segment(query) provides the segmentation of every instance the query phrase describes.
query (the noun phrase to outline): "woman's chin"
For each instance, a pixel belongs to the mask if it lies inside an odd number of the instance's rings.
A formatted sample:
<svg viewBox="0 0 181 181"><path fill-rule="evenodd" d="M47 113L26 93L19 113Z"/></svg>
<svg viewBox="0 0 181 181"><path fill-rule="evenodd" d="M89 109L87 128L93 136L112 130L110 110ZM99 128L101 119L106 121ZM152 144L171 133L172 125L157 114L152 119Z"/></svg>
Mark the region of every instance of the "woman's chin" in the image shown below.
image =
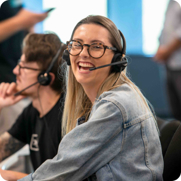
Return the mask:
<svg viewBox="0 0 181 181"><path fill-rule="evenodd" d="M92 85L91 81L85 78L79 78L78 77L77 82L79 82L79 84L81 84L83 86L87 86Z"/></svg>

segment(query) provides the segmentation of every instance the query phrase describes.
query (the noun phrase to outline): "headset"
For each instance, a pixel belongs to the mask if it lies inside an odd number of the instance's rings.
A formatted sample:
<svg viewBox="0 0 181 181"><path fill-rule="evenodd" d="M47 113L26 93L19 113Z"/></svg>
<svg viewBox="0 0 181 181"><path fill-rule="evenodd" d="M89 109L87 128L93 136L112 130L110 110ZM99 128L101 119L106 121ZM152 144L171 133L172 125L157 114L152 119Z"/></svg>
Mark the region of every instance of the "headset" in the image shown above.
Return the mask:
<svg viewBox="0 0 181 181"><path fill-rule="evenodd" d="M46 71L41 72L38 76L38 78L37 76L38 81L32 84L20 91L14 94L14 96L20 95L22 92L38 83L41 85L45 86L49 85L52 79L51 78L50 74L49 74L56 61L58 60L58 56L59 56L62 50L64 44L62 43L60 48L57 52L55 56L53 58L49 66Z"/></svg>
<svg viewBox="0 0 181 181"><path fill-rule="evenodd" d="M51 81L51 77L49 73L51 70L53 66L58 59L59 54L60 56L61 50L63 48L60 48L57 52L53 59L52 60L51 64L49 66L45 72L41 72L38 76L38 81L41 85L45 86L49 85Z"/></svg>
<svg viewBox="0 0 181 181"><path fill-rule="evenodd" d="M123 45L122 52L120 52L116 51L113 57L111 64L107 64L102 66L90 68L89 70L92 71L97 69L102 68L109 66L112 66L111 73L116 72L116 73L119 72L123 71L127 65L128 61L126 57L125 58L126 50L126 41L124 36L122 32L119 29L119 32L123 42ZM68 66L72 65L71 64L70 61L69 52L66 48L63 53L63 54L62 58L66 61Z"/></svg>

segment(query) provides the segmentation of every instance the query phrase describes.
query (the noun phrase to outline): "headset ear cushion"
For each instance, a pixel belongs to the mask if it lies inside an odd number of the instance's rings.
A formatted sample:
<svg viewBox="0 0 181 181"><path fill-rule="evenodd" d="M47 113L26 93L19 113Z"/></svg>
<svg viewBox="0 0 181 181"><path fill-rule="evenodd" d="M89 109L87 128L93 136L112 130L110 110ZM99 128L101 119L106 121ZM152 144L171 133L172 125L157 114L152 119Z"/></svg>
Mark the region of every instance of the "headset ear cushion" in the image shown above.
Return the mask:
<svg viewBox="0 0 181 181"><path fill-rule="evenodd" d="M121 61L122 57L122 54L120 53L115 53L113 59L112 58L112 63L116 62ZM111 72L120 72L120 70L122 66L123 65L113 65L111 69Z"/></svg>
<svg viewBox="0 0 181 181"><path fill-rule="evenodd" d="M68 66L70 66L71 65L70 60L69 53L67 49L65 49L63 53L62 59L66 61Z"/></svg>
<svg viewBox="0 0 181 181"><path fill-rule="evenodd" d="M122 55L121 53L115 53L113 59L112 58L112 63L116 62L121 61Z"/></svg>
<svg viewBox="0 0 181 181"><path fill-rule="evenodd" d="M127 62L126 63L121 65L120 70L122 71L126 68L128 61L126 57L123 57L122 60L123 61Z"/></svg>
<svg viewBox="0 0 181 181"><path fill-rule="evenodd" d="M51 80L51 78L50 74L45 72L41 72L38 76L38 81L40 84L41 85L45 86L50 84Z"/></svg>

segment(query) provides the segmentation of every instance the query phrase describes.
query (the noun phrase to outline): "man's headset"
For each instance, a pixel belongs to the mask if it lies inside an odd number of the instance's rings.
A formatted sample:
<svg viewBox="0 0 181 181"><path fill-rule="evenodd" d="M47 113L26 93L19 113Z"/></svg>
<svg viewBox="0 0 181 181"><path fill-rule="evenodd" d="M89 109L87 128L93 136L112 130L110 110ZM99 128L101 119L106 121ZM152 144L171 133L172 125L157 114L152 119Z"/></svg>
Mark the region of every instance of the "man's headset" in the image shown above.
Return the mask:
<svg viewBox="0 0 181 181"><path fill-rule="evenodd" d="M62 42L60 49L59 49L54 57L51 62L49 66L46 71L40 73L37 78L38 80L38 81L32 84L20 91L14 94L14 96L20 95L22 92L38 83L41 85L45 86L49 85L51 81L51 77L50 74L49 74L56 61L57 61L60 54L62 50L64 44Z"/></svg>
<svg viewBox="0 0 181 181"><path fill-rule="evenodd" d="M123 45L122 52L115 52L114 56L112 60L111 64L107 64L102 66L90 68L89 70L91 71L94 70L101 68L107 67L108 66L112 66L111 72L113 73L114 72L120 72L124 70L127 65L128 61L126 57L125 58L126 50L126 41L124 36L120 30L119 31L119 32L123 41ZM63 54L62 58L66 61L69 66L71 65L70 60L69 53L67 49L65 49L63 53Z"/></svg>

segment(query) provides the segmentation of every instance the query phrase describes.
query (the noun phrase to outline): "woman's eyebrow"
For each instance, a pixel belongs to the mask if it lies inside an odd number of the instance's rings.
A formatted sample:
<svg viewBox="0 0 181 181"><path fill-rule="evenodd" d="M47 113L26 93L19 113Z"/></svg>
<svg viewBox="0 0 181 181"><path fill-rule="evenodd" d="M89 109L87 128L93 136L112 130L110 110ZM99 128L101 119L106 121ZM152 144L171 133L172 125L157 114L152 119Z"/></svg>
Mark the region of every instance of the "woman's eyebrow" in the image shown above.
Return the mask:
<svg viewBox="0 0 181 181"><path fill-rule="evenodd" d="M91 40L90 43L97 43L98 42L104 44L104 42L100 40L94 39L96 40ZM78 38L76 38L72 39L80 42L85 42L83 40Z"/></svg>
<svg viewBox="0 0 181 181"><path fill-rule="evenodd" d="M92 40L91 43L97 43L98 42L104 44L104 42L100 40Z"/></svg>
<svg viewBox="0 0 181 181"><path fill-rule="evenodd" d="M77 40L75 41L83 42L83 40L78 38L74 38L71 40Z"/></svg>

